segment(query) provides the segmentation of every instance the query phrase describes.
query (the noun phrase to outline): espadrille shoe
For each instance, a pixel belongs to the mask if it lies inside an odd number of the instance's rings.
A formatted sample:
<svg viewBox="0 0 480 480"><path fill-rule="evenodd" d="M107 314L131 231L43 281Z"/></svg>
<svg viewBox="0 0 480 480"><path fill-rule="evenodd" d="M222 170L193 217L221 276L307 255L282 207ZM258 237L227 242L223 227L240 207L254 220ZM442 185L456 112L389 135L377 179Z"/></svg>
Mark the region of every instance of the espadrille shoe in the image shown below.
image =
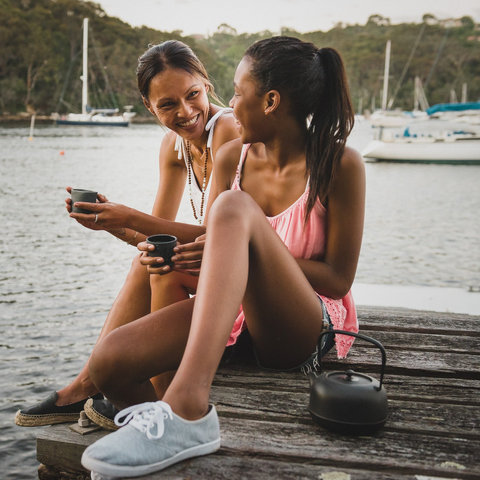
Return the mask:
<svg viewBox="0 0 480 480"><path fill-rule="evenodd" d="M84 405L88 398L82 400L78 402L69 405L57 406L56 403L58 396L57 392L53 392L44 400L37 404L17 412L15 418L16 425L29 427L50 425L59 423L74 422L78 420L80 412L84 409ZM103 394L99 393L91 398L98 399L103 398Z"/></svg>
<svg viewBox="0 0 480 480"><path fill-rule="evenodd" d="M108 430L115 431L119 428L115 423L114 419L119 410L110 402L106 399L97 399L89 398L85 404L84 409L88 418L96 424Z"/></svg>

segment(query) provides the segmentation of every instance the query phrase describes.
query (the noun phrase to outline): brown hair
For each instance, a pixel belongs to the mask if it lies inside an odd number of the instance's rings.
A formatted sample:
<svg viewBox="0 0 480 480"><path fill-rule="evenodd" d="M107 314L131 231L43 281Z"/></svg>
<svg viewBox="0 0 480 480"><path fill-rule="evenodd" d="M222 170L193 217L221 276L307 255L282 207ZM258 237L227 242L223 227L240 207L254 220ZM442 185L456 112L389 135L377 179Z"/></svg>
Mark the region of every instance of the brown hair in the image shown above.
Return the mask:
<svg viewBox="0 0 480 480"><path fill-rule="evenodd" d="M149 45L149 49L138 59L138 65L136 73L138 88L143 98L148 99L150 83L155 76L168 68L183 70L194 76L199 76L209 88L209 96L215 100L219 101L214 91L214 88L209 78L205 68L201 62L189 46L177 40L169 40L157 45Z"/></svg>

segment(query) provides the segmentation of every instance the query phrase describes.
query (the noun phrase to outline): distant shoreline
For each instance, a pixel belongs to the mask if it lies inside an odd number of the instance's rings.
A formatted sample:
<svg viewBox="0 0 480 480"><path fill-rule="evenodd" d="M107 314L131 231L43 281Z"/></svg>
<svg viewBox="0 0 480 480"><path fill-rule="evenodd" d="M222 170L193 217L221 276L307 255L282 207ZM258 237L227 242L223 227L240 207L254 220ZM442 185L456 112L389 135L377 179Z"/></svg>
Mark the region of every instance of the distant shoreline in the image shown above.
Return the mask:
<svg viewBox="0 0 480 480"><path fill-rule="evenodd" d="M29 124L31 120L31 114L25 114L9 115L0 115L0 124L13 123L22 123ZM132 119L131 123L136 124L155 124L156 122L152 116L147 116L137 115ZM53 117L49 115L37 115L35 118L35 123L38 124L38 123L45 124L54 123Z"/></svg>

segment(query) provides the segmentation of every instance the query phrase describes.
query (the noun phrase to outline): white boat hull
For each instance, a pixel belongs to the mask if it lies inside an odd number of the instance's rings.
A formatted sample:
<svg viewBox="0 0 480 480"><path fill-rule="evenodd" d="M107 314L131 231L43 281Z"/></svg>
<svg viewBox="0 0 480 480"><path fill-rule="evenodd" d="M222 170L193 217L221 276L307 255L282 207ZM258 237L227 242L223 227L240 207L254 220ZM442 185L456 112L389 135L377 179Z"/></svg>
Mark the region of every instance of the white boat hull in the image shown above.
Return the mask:
<svg viewBox="0 0 480 480"><path fill-rule="evenodd" d="M476 140L458 140L453 142L418 139L418 141L396 141L388 142L376 140L372 141L365 149L362 153L365 158L387 161L408 162L462 163L480 163L480 139Z"/></svg>

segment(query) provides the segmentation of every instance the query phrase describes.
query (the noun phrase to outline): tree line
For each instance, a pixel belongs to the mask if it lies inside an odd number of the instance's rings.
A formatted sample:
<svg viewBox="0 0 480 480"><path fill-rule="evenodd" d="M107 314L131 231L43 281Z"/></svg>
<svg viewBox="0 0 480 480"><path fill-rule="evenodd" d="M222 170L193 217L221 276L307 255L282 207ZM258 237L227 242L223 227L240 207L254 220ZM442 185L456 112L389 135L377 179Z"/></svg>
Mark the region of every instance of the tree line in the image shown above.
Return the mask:
<svg viewBox="0 0 480 480"><path fill-rule="evenodd" d="M136 86L135 71L138 57L151 45L170 39L180 39L192 47L206 67L220 97L227 103L233 92L232 83L236 67L247 47L257 40L275 35L270 30L253 34L240 33L224 23L209 37L182 35L182 31L162 32L146 27L133 27L117 18L108 16L98 4L80 0L0 0L0 115L24 112L43 114L72 112L79 111L81 102L82 30L83 17L90 19L89 52L90 104L95 107L134 105L134 112L146 113ZM426 13L421 23L391 24L390 19L373 14L365 25L338 24L328 32L301 33L283 28L282 34L298 37L319 46L336 48L344 58L353 101L357 111L380 107L387 39L392 41L389 86L389 99L393 99L392 108L412 110L415 76L420 78L430 105L449 102L452 90L460 98L463 83L467 85L468 101L480 100L480 27L469 17L443 20Z"/></svg>

